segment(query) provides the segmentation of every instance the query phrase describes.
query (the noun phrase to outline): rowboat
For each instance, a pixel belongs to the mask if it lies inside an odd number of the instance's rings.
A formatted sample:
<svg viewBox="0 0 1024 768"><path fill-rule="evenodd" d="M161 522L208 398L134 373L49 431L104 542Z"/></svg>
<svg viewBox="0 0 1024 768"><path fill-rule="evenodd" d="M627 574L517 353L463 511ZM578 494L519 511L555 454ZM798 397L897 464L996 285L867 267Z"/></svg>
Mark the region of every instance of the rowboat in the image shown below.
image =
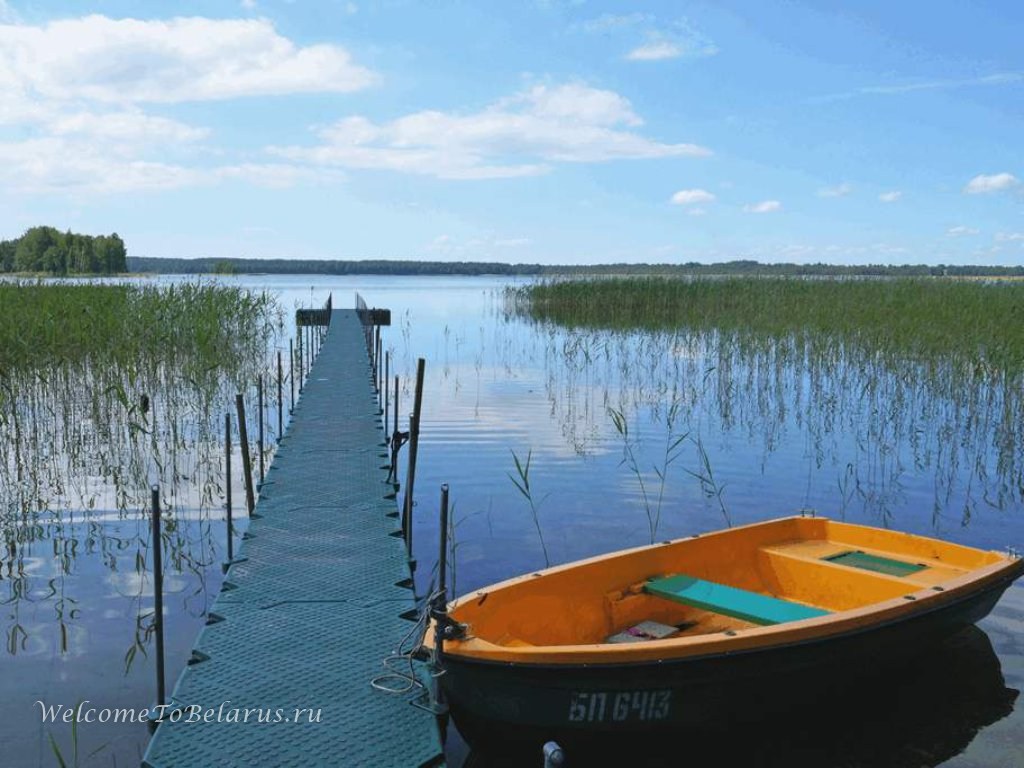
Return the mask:
<svg viewBox="0 0 1024 768"><path fill-rule="evenodd" d="M804 708L818 706L823 680L879 670L926 650L988 614L1008 586L1024 572L1024 562L1016 554L982 550L911 534L806 516L795 516L629 549L531 573L467 594L435 613L423 642L440 669L437 679L458 729L472 745L500 735L501 741L591 743L596 735L613 739L680 727L735 725L794 701Z"/></svg>
<svg viewBox="0 0 1024 768"><path fill-rule="evenodd" d="M827 706L801 706L790 712L763 711L756 722L743 723L741 739L732 723L723 723L723 731L732 728L732 733L714 732L705 727L689 729L675 727L658 743L658 739L619 739L617 744L601 744L588 751L574 749L568 754L570 766L628 766L632 768L684 768L688 766L755 766L759 768L822 768L826 766L908 768L943 765L965 751L984 729L1012 714L1020 693L1006 682L999 660L985 631L969 626L928 651L902 660L899 678L887 680L884 673L820 677L815 687L818 701L827 701ZM518 768L541 765L535 745L513 750L501 742L474 748L462 764L462 768ZM991 758L983 744L980 749L966 759L976 765L1013 763ZM457 758L459 748L453 744L450 750Z"/></svg>

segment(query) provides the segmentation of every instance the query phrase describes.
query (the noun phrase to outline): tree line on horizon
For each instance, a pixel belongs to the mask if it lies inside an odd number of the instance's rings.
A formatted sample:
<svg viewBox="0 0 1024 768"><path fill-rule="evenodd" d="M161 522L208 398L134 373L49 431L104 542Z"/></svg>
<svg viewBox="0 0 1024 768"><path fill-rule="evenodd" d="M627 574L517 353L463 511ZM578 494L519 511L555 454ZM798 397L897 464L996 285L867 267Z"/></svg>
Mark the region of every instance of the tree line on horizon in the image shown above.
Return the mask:
<svg viewBox="0 0 1024 768"><path fill-rule="evenodd" d="M21 237L11 240L0 240L0 273L47 273L53 275L82 274L109 274L122 273L128 271L126 247L123 240L116 234L95 236L61 231L49 226L39 226L28 229Z"/></svg>
<svg viewBox="0 0 1024 768"><path fill-rule="evenodd" d="M674 264L647 264L552 265L466 261L452 262L406 260L338 260L227 258L182 258L130 257L127 264L131 271L167 274L261 274L364 275L490 275L523 276L590 275L710 276L715 275L837 277L847 276L888 277L1024 277L1024 266L934 265L863 265L763 263L753 260L738 260L708 264L693 262Z"/></svg>

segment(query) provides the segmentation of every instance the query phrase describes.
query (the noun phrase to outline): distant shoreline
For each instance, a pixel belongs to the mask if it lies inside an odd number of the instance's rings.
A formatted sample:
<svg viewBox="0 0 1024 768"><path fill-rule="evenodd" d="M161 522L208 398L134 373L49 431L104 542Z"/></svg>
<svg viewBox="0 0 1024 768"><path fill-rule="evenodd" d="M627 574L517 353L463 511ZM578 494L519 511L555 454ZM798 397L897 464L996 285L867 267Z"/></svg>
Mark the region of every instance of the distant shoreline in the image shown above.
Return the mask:
<svg viewBox="0 0 1024 768"><path fill-rule="evenodd" d="M977 277L1024 277L1024 266L936 265L858 265L771 263L767 264L749 260L741 260L715 263L566 265L516 264L493 262L450 262L403 260L307 260L216 258L165 258L128 256L127 265L129 274L218 274L369 275L436 276L455 275L478 276L530 276L535 277L569 275L678 276L808 276Z"/></svg>

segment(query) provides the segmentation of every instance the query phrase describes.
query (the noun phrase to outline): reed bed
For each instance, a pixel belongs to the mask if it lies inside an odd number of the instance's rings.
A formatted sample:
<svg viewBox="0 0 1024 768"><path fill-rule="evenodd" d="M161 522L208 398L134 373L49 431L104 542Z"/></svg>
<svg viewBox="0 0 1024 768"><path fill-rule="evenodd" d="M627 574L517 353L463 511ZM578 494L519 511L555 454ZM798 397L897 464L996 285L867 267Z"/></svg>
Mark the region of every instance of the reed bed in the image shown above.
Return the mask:
<svg viewBox="0 0 1024 768"><path fill-rule="evenodd" d="M813 504L833 476L833 495L824 494L840 516L855 508L886 525L895 517L927 511L910 501L905 489L923 475L930 476L932 525L954 520L965 526L977 515L1018 511L1024 503L1024 324L1024 284L1005 281L983 283L936 279L828 280L726 278L694 280L627 278L539 283L505 292L505 312L539 324L546 343L543 357L552 412L578 453L598 452L614 428L627 446L627 468L637 477L638 495L659 483L675 432L690 435L678 463L685 474L699 479L710 504L727 515L721 490L751 472L762 475L799 433L803 442L797 459L805 468L805 483L792 483L790 509ZM733 437L759 449L759 465L731 466L727 445ZM650 522L656 504L644 504ZM678 405L678 422L666 415ZM629 423L628 443L622 424Z"/></svg>
<svg viewBox="0 0 1024 768"><path fill-rule="evenodd" d="M508 298L514 311L536 319L571 327L656 331L678 329L736 331L774 337L825 338L899 352L909 356L960 355L981 366L1018 370L1024 367L1024 284L1014 281L974 282L938 279L833 280L741 278L703 279L640 278L540 282L510 291Z"/></svg>
<svg viewBox="0 0 1024 768"><path fill-rule="evenodd" d="M159 363L185 366L183 373L238 371L259 349L280 319L271 297L211 283L181 284L165 286L0 282L0 374L48 371L60 366L103 366L128 371Z"/></svg>
<svg viewBox="0 0 1024 768"><path fill-rule="evenodd" d="M273 296L207 283L160 286L0 282L0 603L12 607L11 619L5 623L8 653L18 653L33 631L18 621L16 607L22 601L65 599L64 584L76 571L76 555L99 553L110 572L133 571L144 579L152 546L145 521L151 484L160 486L166 520L163 543L170 569L193 575L200 584L217 556L210 532L211 519L219 517L225 478L223 462L223 414L232 411L235 392L250 393L257 376L268 373L272 347L282 330L283 316ZM35 574L30 560L42 541L53 548L57 575L48 581ZM139 622L126 664L150 641L149 619L139 591ZM56 610L63 652L68 651L68 628L82 612ZM93 589L90 585L68 582L68 590Z"/></svg>

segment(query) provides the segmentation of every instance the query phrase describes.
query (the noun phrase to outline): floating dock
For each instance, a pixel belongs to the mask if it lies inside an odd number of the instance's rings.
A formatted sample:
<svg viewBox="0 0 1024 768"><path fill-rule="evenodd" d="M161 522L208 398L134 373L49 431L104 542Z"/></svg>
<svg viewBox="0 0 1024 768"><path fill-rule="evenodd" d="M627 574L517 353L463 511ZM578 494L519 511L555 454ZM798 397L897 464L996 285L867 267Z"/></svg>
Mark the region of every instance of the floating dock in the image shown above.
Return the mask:
<svg viewBox="0 0 1024 768"><path fill-rule="evenodd" d="M268 473L242 546L194 646L192 659L178 680L163 718L146 752L143 765L152 768L205 768L209 766L444 766L439 728L433 714L411 704L421 691L393 695L373 688L370 681L386 672L381 663L414 628L415 609L410 570L395 500L385 498L394 488L386 482L388 457L361 314L355 310L330 310L330 326ZM250 709L248 722L238 721ZM319 722L310 722L319 709Z"/></svg>

